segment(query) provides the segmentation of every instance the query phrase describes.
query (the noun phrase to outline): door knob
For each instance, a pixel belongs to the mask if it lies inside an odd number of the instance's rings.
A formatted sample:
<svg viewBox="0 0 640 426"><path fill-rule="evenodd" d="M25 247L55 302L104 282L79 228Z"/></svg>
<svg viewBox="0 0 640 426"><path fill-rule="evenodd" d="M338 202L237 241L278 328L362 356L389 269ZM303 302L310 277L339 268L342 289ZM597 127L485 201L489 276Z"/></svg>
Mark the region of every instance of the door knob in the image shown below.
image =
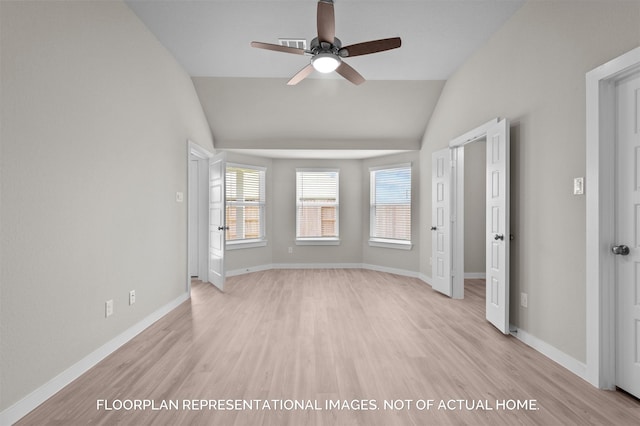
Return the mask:
<svg viewBox="0 0 640 426"><path fill-rule="evenodd" d="M436 226L432 226L431 229L431 231L433 231L437 230L437 227Z"/></svg>
<svg viewBox="0 0 640 426"><path fill-rule="evenodd" d="M218 228L216 229L221 230L227 230L230 228L227 226L218 226Z"/></svg>
<svg viewBox="0 0 640 426"><path fill-rule="evenodd" d="M495 240L504 240L504 235L502 234L495 234L494 239Z"/></svg>
<svg viewBox="0 0 640 426"><path fill-rule="evenodd" d="M620 245L616 246L613 246L612 249L613 254L617 255L621 255L625 256L629 254L630 252L630 250L628 246L624 245Z"/></svg>

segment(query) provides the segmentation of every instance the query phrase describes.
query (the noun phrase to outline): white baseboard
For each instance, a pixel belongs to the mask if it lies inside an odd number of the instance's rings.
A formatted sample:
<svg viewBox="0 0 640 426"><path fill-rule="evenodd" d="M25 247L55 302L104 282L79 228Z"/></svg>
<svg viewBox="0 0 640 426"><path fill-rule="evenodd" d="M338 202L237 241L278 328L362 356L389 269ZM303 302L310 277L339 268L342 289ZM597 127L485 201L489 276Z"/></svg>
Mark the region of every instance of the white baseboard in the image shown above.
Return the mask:
<svg viewBox="0 0 640 426"><path fill-rule="evenodd" d="M273 265L257 265L259 266L254 266L250 267L227 271L225 275L227 277L231 277L250 273L264 271L273 269Z"/></svg>
<svg viewBox="0 0 640 426"><path fill-rule="evenodd" d="M517 330L510 333L519 340L547 357L576 375L587 381L586 364L577 360L556 348L521 329L511 325L510 330Z"/></svg>
<svg viewBox="0 0 640 426"><path fill-rule="evenodd" d="M418 277L419 279L432 287L433 287L432 282L432 278L422 273L419 273Z"/></svg>
<svg viewBox="0 0 640 426"><path fill-rule="evenodd" d="M467 279L486 279L486 272L465 272L464 274L464 278Z"/></svg>
<svg viewBox="0 0 640 426"><path fill-rule="evenodd" d="M277 264L262 265L227 271L226 276L230 277L255 272L276 269L365 269L405 276L409 277L420 278L420 274L414 271L369 264L357 263L275 263Z"/></svg>
<svg viewBox="0 0 640 426"><path fill-rule="evenodd" d="M419 278L419 274L418 272L401 269L369 264L363 264L360 266L364 269L382 272L403 276L415 278Z"/></svg>
<svg viewBox="0 0 640 426"><path fill-rule="evenodd" d="M358 269L362 268L362 263L284 263L282 264L273 264L271 269Z"/></svg>
<svg viewBox="0 0 640 426"><path fill-rule="evenodd" d="M0 413L0 425L10 425L16 422L70 383L76 379L158 320L190 298L188 292L184 294L157 310L119 335L109 341L55 377Z"/></svg>

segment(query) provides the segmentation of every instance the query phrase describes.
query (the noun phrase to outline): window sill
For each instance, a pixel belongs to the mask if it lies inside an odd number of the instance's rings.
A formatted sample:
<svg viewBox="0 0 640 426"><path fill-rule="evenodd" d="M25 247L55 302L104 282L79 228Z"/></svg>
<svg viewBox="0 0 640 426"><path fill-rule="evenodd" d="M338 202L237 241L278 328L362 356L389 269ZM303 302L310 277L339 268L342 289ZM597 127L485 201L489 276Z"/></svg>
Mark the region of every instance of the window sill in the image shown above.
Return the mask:
<svg viewBox="0 0 640 426"><path fill-rule="evenodd" d="M368 240L369 246L395 249L406 250L412 250L412 244L410 241L406 241L387 239L376 238L372 238Z"/></svg>
<svg viewBox="0 0 640 426"><path fill-rule="evenodd" d="M230 250L245 249L252 248L263 247L267 246L267 240L255 239L249 240L227 241L225 245L226 250Z"/></svg>
<svg viewBox="0 0 640 426"><path fill-rule="evenodd" d="M309 238L307 239L297 239L295 243L297 245L325 245L329 246L329 245L333 246L340 245L340 240L337 238L329 238L331 239L326 238L318 239Z"/></svg>

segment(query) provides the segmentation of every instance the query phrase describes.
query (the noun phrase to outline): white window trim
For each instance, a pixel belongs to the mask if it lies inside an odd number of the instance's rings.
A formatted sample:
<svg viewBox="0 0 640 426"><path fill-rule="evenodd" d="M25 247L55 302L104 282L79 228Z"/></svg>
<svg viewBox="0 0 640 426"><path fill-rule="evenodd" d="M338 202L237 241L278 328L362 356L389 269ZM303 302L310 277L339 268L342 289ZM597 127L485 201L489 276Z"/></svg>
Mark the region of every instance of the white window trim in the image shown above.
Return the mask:
<svg viewBox="0 0 640 426"><path fill-rule="evenodd" d="M232 250L252 248L263 247L267 246L267 239L246 239L244 240L236 240L226 241L226 250Z"/></svg>
<svg viewBox="0 0 640 426"><path fill-rule="evenodd" d="M374 186L371 181L371 172L382 170L386 170L404 168L410 168L411 172L411 187L412 191L411 200L411 209L413 214L413 171L412 162L398 164L374 166L369 168L370 180L370 215L369 213L370 231L368 245L372 247L376 247L396 249L407 250L411 250L413 245L411 240L400 240L376 237L372 237L374 232L375 224L373 218L373 205L371 201L374 195ZM413 216L410 220L413 221Z"/></svg>
<svg viewBox="0 0 640 426"><path fill-rule="evenodd" d="M331 237L332 238L300 238L296 239L295 244L303 246L306 245L340 245L340 239Z"/></svg>
<svg viewBox="0 0 640 426"><path fill-rule="evenodd" d="M238 163L227 162L225 172L226 174L226 168L231 167L250 169L259 171L263 173L263 179L261 191L264 191L264 196L263 211L261 216L260 231L263 238L234 240L225 240L225 249L232 250L254 248L267 246L266 231L266 181L267 167L261 166ZM225 199L225 211L227 203Z"/></svg>
<svg viewBox="0 0 640 426"><path fill-rule="evenodd" d="M412 167L412 162L408 162L404 163L388 165L373 166L369 168L369 172L375 171L391 169L403 168Z"/></svg>
<svg viewBox="0 0 640 426"><path fill-rule="evenodd" d="M340 168L296 168L296 237L295 244L303 246L306 245L318 245L333 246L340 245L340 226L339 222L340 214ZM333 172L337 173L336 212L336 225L338 236L336 237L297 237L298 217L298 213L297 174L299 172Z"/></svg>
<svg viewBox="0 0 640 426"><path fill-rule="evenodd" d="M411 250L413 246L412 241L403 240L399 240L379 238L370 238L368 242L369 246L374 247L380 247L385 248L407 250Z"/></svg>

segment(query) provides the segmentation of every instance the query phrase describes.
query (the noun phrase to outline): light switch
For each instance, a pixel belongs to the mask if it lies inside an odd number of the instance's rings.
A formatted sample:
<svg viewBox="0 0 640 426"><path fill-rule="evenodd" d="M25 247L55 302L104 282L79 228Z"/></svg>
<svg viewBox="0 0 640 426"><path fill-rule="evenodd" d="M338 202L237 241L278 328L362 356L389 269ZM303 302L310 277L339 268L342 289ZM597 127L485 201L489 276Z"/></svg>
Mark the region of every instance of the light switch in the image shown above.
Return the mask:
<svg viewBox="0 0 640 426"><path fill-rule="evenodd" d="M180 202L179 203L183 202L184 197L182 192L176 192L176 202Z"/></svg>
<svg viewBox="0 0 640 426"><path fill-rule="evenodd" d="M573 194L576 195L580 195L584 194L584 179L583 177L579 177L574 179Z"/></svg>

